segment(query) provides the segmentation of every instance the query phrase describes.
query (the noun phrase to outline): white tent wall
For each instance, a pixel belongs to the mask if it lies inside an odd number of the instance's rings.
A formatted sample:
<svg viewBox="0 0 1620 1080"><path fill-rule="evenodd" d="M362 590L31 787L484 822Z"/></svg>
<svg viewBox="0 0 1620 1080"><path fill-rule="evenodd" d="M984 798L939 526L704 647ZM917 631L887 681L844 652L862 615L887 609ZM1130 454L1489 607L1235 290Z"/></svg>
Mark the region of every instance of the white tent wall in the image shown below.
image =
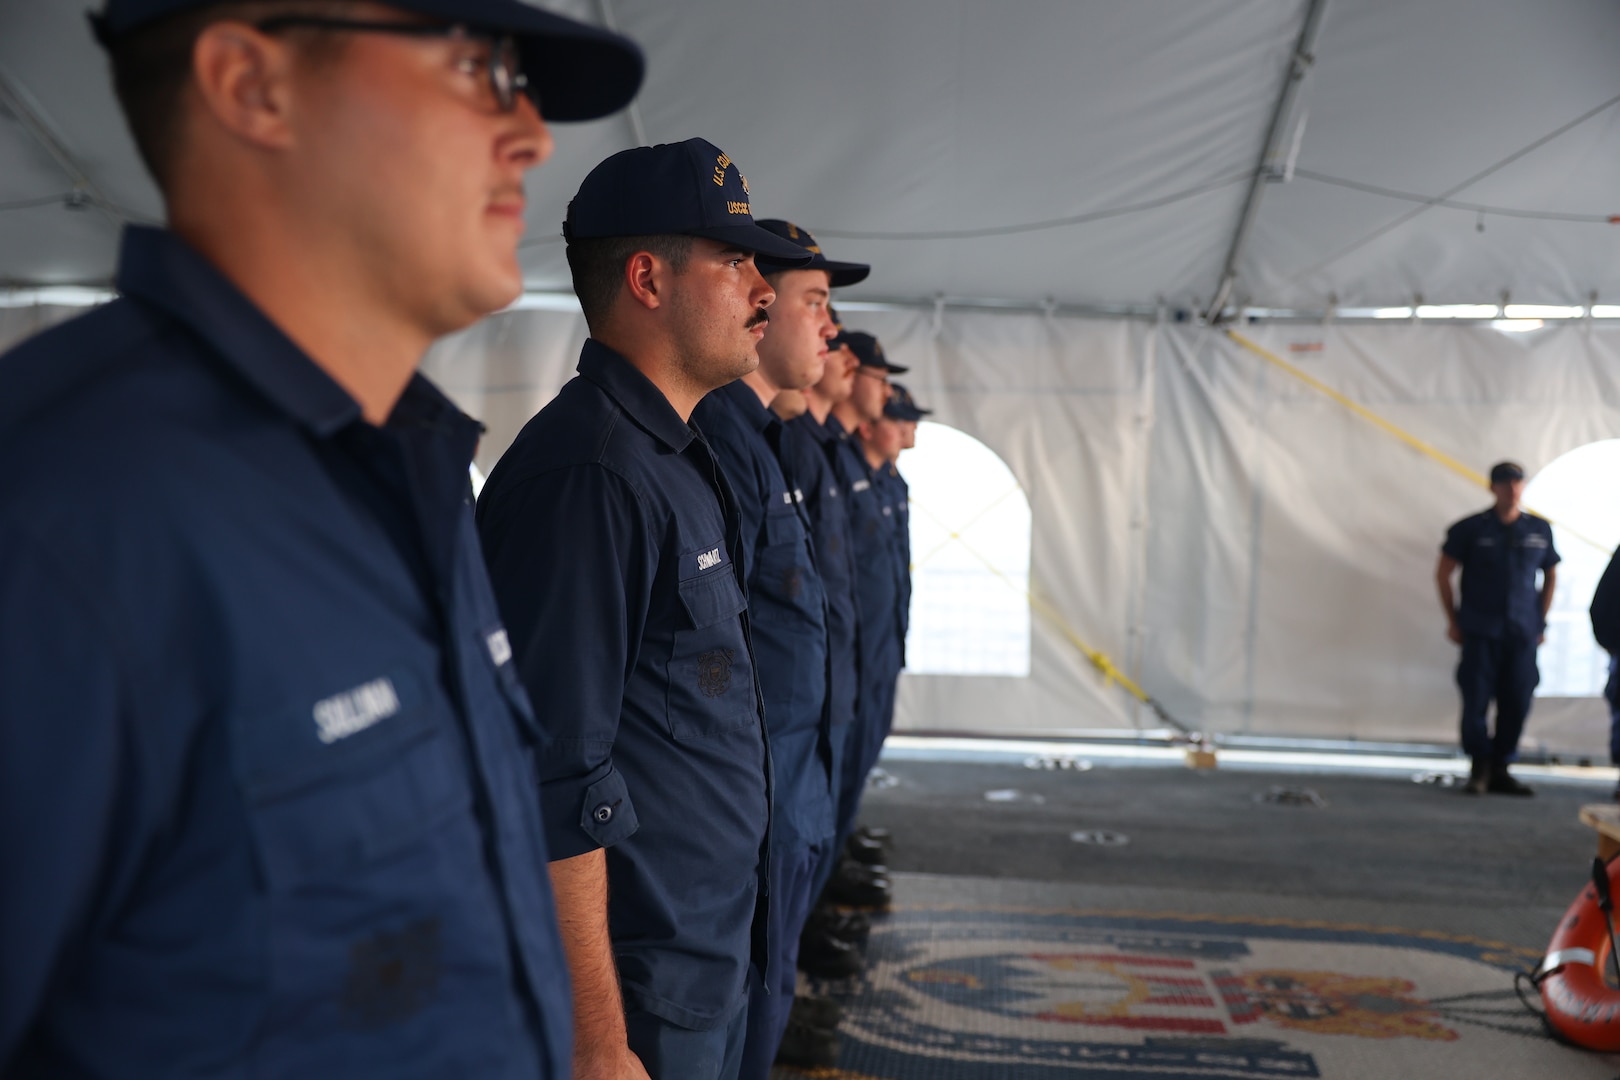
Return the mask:
<svg viewBox="0 0 1620 1080"><path fill-rule="evenodd" d="M1446 642L1431 579L1447 524L1488 504L1488 494L1208 327L1045 314L890 309L850 311L846 319L879 335L934 419L970 433L1002 457L1025 490L1033 514L1031 589L1056 615L1032 612L1030 677L902 676L896 729L988 733L1043 733L1157 725L1120 687L1107 684L1074 644L1075 637L1110 656L1185 724L1216 733L1449 744L1455 737L1454 646ZM1534 472L1573 448L1620 435L1620 326L1570 321L1530 335L1504 335L1484 325L1261 325L1240 332L1438 449L1477 469L1511 456ZM516 310L496 315L434 347L423 369L489 428L477 458L487 472L523 425L571 377L586 330L582 317L562 303L557 310ZM1607 718L1600 698L1541 698L1531 715L1527 745L1602 756ZM0 350L83 309L36 306L0 309Z"/></svg>
<svg viewBox="0 0 1620 1080"><path fill-rule="evenodd" d="M1439 544L1449 523L1489 505L1489 494L1212 330L1171 327L1164 332L1152 477L1147 684L1186 720L1218 732L1450 743L1458 704L1451 679L1457 650L1447 641L1432 582ZM1449 455L1481 471L1502 457L1520 459L1532 473L1570 449L1620 433L1620 330L1569 323L1525 339L1477 326L1245 327L1250 338ZM1606 712L1598 699L1540 699L1528 727L1528 743L1597 754L1605 746Z"/></svg>
<svg viewBox="0 0 1620 1080"><path fill-rule="evenodd" d="M1130 523L1138 517L1149 401L1144 380L1153 337L1150 323L1064 318L1035 314L984 314L948 310L941 313L847 312L846 323L878 333L892 359L913 369L902 380L935 414L931 419L962 429L1003 458L1029 498L1033 519L1030 589L1040 601L1031 615L1031 673L1029 678L905 675L897 697L897 729L995 733L1128 727L1133 722L1134 703L1116 687L1104 686L1069 634L1127 664L1133 601L1142 572L1139 533ZM1041 614L1048 606L1062 621Z"/></svg>

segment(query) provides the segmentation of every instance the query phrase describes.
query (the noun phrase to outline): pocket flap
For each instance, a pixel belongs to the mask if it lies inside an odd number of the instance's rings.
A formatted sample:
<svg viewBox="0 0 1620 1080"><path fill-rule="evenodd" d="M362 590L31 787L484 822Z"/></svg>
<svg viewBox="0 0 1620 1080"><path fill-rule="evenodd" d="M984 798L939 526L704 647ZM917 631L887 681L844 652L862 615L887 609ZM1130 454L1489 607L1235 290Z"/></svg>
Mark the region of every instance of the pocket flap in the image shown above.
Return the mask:
<svg viewBox="0 0 1620 1080"><path fill-rule="evenodd" d="M736 616L746 609L746 600L731 570L728 566L705 576L682 581L678 584L680 598L695 628L702 628Z"/></svg>

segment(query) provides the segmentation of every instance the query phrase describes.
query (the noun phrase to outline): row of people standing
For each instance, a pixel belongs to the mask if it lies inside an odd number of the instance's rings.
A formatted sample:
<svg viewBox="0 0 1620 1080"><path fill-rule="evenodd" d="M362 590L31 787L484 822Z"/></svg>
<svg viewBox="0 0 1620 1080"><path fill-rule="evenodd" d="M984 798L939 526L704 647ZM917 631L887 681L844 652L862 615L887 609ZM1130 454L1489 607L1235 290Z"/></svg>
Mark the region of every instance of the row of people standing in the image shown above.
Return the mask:
<svg viewBox="0 0 1620 1080"><path fill-rule="evenodd" d="M712 143L697 139L620 152L593 169L570 205L565 230L573 282L590 330L577 377L528 423L491 473L477 505L479 531L520 674L553 742L539 767L551 869L574 986L576 1065L583 1075L765 1078L780 1046L794 1000L798 943L815 901L838 868L865 778L892 720L894 685L901 667L907 554L896 509L898 426L886 416L889 369L874 338L840 334L831 317L831 289L865 279L868 266L828 260L809 234L786 220L753 221L747 182L735 161ZM822 406L786 423L770 408L784 391L801 391Z"/></svg>
<svg viewBox="0 0 1620 1080"><path fill-rule="evenodd" d="M746 182L727 156L701 141L629 152L592 172L564 226L578 294L592 328L577 378L529 427L497 471L475 524L465 476L480 429L415 369L427 345L519 295L524 174L551 154L550 122L607 116L635 95L645 65L632 41L513 0L426 0L366 6L111 0L94 20L130 130L164 197L169 226L125 229L114 303L34 338L1 358L0 448L28 462L0 491L0 1076L74 1076L728 1077L740 1074L750 1032L749 988L779 1005L796 891L771 854L814 851L813 884L841 830L833 781L855 767L807 664L779 684L766 622L814 611L808 579L783 576L774 608L756 582L775 555L745 541L742 483L688 419L704 396L752 372L777 292L761 273L810 265L813 245L754 225ZM827 633L822 689L848 690ZM850 732L865 718L859 646ZM813 747L827 790L792 764ZM759 516L764 536L793 524L778 513Z"/></svg>

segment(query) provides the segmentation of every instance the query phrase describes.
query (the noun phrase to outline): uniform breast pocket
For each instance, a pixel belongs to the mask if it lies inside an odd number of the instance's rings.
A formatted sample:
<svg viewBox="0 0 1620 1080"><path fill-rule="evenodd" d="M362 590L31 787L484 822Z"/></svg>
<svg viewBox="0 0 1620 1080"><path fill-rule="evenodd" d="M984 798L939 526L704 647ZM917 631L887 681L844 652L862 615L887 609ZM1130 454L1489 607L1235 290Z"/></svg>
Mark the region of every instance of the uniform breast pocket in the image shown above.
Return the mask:
<svg viewBox="0 0 1620 1080"><path fill-rule="evenodd" d="M261 864L272 892L295 892L307 886L340 880L369 865L384 862L411 848L427 832L470 804L470 795L446 733L448 717L440 714L412 678L398 672L360 683L352 690L285 713L243 721L238 732L239 768Z"/></svg>
<svg viewBox="0 0 1620 1080"><path fill-rule="evenodd" d="M667 717L671 735L677 739L704 738L757 723L757 707L753 675L741 618L747 604L728 561L678 583L683 623L674 633L671 657L667 670Z"/></svg>
<svg viewBox="0 0 1620 1080"><path fill-rule="evenodd" d="M324 1075L334 1061L356 1060L364 1053L382 1076L422 1075L423 1051L451 1027L472 1044L500 1038L501 1026L468 1003L496 1001L511 987L504 943L489 914L496 910L472 808L467 764L448 704L429 679L394 670L302 707L237 721L236 772L243 791L255 853L263 875L266 1002L254 1049L253 1076Z"/></svg>
<svg viewBox="0 0 1620 1080"><path fill-rule="evenodd" d="M806 587L805 568L808 562L806 536L801 520L793 507L788 506L765 516L765 546L760 552L751 587L789 606L795 606L803 599ZM751 616L757 619L769 617L769 607L757 606Z"/></svg>

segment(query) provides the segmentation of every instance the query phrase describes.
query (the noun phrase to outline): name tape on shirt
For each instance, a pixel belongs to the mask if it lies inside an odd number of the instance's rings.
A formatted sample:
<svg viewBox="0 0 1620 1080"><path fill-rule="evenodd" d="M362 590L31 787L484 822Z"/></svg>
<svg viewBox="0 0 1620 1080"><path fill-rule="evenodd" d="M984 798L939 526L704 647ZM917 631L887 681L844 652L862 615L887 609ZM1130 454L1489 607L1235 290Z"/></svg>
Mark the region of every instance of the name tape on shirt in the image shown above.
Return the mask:
<svg viewBox="0 0 1620 1080"><path fill-rule="evenodd" d="M398 713L401 704L394 686L389 678L383 677L317 702L312 709L319 740L327 744L346 738Z"/></svg>
<svg viewBox="0 0 1620 1080"><path fill-rule="evenodd" d="M697 566L700 571L710 569L720 564L724 558L719 547L697 554Z"/></svg>
<svg viewBox="0 0 1620 1080"><path fill-rule="evenodd" d="M508 634L503 627L492 632L485 639L493 662L497 668L508 662L513 656Z"/></svg>
<svg viewBox="0 0 1620 1080"><path fill-rule="evenodd" d="M851 486L851 490L856 493L869 490L871 486L870 481L864 479L855 481Z"/></svg>

